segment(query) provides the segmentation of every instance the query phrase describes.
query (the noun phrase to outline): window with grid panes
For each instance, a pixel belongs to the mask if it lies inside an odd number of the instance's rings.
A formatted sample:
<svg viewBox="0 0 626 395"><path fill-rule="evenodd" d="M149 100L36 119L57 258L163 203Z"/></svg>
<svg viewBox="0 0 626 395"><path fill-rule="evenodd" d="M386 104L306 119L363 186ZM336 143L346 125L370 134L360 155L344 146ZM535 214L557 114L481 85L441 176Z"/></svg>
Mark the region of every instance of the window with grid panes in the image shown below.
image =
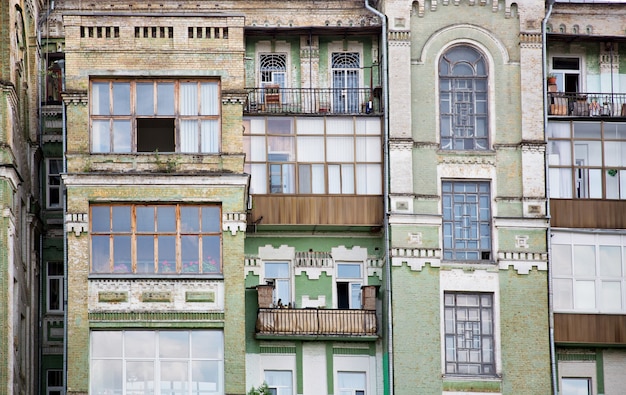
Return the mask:
<svg viewBox="0 0 626 395"><path fill-rule="evenodd" d="M214 80L156 80L92 80L90 98L91 118L91 152L98 153L160 152L199 153L219 153L220 125L220 107L219 82Z"/></svg>
<svg viewBox="0 0 626 395"><path fill-rule="evenodd" d="M441 148L448 150L489 150L488 105L488 77L487 62L483 54L474 47L467 45L457 45L448 49L442 56L439 62L439 91Z"/></svg>
<svg viewBox="0 0 626 395"><path fill-rule="evenodd" d="M378 195L382 194L382 177L381 124L379 118L355 117L253 117L244 119L244 145L246 153L246 170L251 176L251 194L311 194Z"/></svg>
<svg viewBox="0 0 626 395"><path fill-rule="evenodd" d="M443 219L443 260L466 261L480 261L491 260L491 219L490 186L488 182L474 181L443 181L442 185Z"/></svg>
<svg viewBox="0 0 626 395"><path fill-rule="evenodd" d="M62 204L61 175L63 168L63 163L62 159L47 159L47 208L52 209L56 209L61 208Z"/></svg>
<svg viewBox="0 0 626 395"><path fill-rule="evenodd" d="M474 293L444 292L444 322L445 344L445 374L470 375L495 375L494 339L493 294L487 293Z"/></svg>
<svg viewBox="0 0 626 395"><path fill-rule="evenodd" d="M216 205L185 205L181 204L161 205L119 204L121 205L91 205L90 210L91 262L91 273L140 274L212 274L221 273L221 208Z"/></svg>

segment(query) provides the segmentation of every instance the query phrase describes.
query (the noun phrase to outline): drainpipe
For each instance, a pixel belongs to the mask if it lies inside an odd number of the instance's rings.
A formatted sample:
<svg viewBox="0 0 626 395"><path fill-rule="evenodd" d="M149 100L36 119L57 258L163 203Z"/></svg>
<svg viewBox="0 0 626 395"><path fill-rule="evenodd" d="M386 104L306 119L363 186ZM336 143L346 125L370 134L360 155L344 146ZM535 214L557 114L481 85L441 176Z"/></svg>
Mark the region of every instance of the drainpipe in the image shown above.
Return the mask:
<svg viewBox="0 0 626 395"><path fill-rule="evenodd" d="M67 369L68 325L68 311L67 307L68 295L68 277L69 273L68 266L67 227L65 218L67 210L67 201L65 187L61 177L61 183L60 190L63 207L62 211L63 219L63 264L64 270L63 293L63 309L64 315L63 334L63 393L67 394L67 382L68 374ZM62 108L62 153L63 157L62 162L63 166L62 170L62 174L67 174L66 147L66 105L63 98L61 102ZM62 88L62 92L65 92L66 84L65 59L62 59L57 62L61 68Z"/></svg>
<svg viewBox="0 0 626 395"><path fill-rule="evenodd" d="M543 83L544 109L543 113L544 129L544 139L546 146L544 158L546 200L547 204L546 210L547 228L546 238L548 257L547 263L548 275L548 297L549 319L549 332L550 354L552 385L552 394L558 395L558 383L554 334L553 288L551 262L552 253L551 232L550 196L549 177L548 146L548 111L549 105L547 91L547 76L548 72L547 47L547 23L552 11L555 0L548 0L548 9L544 19L542 21L542 46L543 68Z"/></svg>
<svg viewBox="0 0 626 395"><path fill-rule="evenodd" d="M370 5L368 0L364 0L365 8L379 17L382 20L381 45L382 82L384 121L383 157L384 169L383 196L384 204L384 222L383 226L385 249L385 281L387 308L387 313L386 317L387 321L388 365L388 387L385 393L387 395L393 395L394 391L393 378L393 347L392 324L391 281L390 239L389 230L389 204L388 200L389 190L389 118L388 111L389 107L388 88L387 41L387 19L385 15Z"/></svg>

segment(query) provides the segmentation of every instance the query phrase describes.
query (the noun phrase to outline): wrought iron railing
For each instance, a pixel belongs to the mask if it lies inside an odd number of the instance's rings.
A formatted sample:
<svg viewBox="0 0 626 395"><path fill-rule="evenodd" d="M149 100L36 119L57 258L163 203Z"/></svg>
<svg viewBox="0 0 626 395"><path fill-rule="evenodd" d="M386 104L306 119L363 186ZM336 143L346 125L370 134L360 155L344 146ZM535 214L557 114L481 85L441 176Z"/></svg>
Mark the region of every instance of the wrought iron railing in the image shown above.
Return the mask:
<svg viewBox="0 0 626 395"><path fill-rule="evenodd" d="M267 86L263 88L252 88L248 89L247 103L244 112L249 114L260 113L337 115L346 114L381 114L382 110L378 92L369 88L347 88L343 89L327 88L284 88Z"/></svg>
<svg viewBox="0 0 626 395"><path fill-rule="evenodd" d="M548 92L548 115L553 116L594 117L626 117L626 93L615 93L565 92Z"/></svg>
<svg viewBox="0 0 626 395"><path fill-rule="evenodd" d="M268 335L292 335L317 336L321 335L338 336L377 336L376 310L355 310L320 309L314 308L308 309L276 308L259 308L256 327L257 334Z"/></svg>

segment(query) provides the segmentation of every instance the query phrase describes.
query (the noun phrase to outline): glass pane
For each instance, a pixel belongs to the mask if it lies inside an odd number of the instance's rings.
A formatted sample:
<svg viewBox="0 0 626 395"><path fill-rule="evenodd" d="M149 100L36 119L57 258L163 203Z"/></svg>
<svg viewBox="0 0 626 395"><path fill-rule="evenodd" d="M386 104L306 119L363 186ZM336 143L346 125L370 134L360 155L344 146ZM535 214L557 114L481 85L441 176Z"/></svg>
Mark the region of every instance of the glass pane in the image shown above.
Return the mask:
<svg viewBox="0 0 626 395"><path fill-rule="evenodd" d="M174 83L157 83L157 115L174 115Z"/></svg>
<svg viewBox="0 0 626 395"><path fill-rule="evenodd" d="M355 190L354 175L354 165L341 165L341 194L354 194Z"/></svg>
<svg viewBox="0 0 626 395"><path fill-rule="evenodd" d="M621 258L621 246L604 246L600 245L599 248L599 254L600 252L599 261L600 266L599 271L601 276L620 277L622 273L621 272L622 259Z"/></svg>
<svg viewBox="0 0 626 395"><path fill-rule="evenodd" d="M297 157L299 162L324 162L324 137L320 136L299 136L297 142L298 146L297 153Z"/></svg>
<svg viewBox="0 0 626 395"><path fill-rule="evenodd" d="M354 162L354 137L327 137L327 162Z"/></svg>
<svg viewBox="0 0 626 395"><path fill-rule="evenodd" d="M116 273L129 273L132 271L131 262L131 236L114 236L113 239L114 258L113 265L114 265L113 270Z"/></svg>
<svg viewBox="0 0 626 395"><path fill-rule="evenodd" d="M110 136L110 120L94 120L92 123L92 152L98 153L99 152L110 152L111 147Z"/></svg>
<svg viewBox="0 0 626 395"><path fill-rule="evenodd" d="M155 232L154 206L136 206L135 210L136 212L136 222L137 232Z"/></svg>
<svg viewBox="0 0 626 395"><path fill-rule="evenodd" d="M159 236L157 240L158 242L158 262L159 266L158 269L160 273L172 273L176 272L176 240L175 236Z"/></svg>
<svg viewBox="0 0 626 395"><path fill-rule="evenodd" d="M91 99L92 111L92 115L110 115L110 100L109 96L110 92L109 83L107 82L94 82L92 85L92 92Z"/></svg>
<svg viewBox="0 0 626 395"><path fill-rule="evenodd" d="M595 246L589 245L574 245L573 249L574 253L574 274L577 276L595 276L595 266L596 262L595 257Z"/></svg>
<svg viewBox="0 0 626 395"><path fill-rule="evenodd" d="M572 275L572 267L571 246L569 245L553 244L552 249L552 255L553 275Z"/></svg>
<svg viewBox="0 0 626 395"><path fill-rule="evenodd" d="M200 222L199 207L195 206L190 206L186 207L182 206L180 210L181 233L196 233L200 231Z"/></svg>
<svg viewBox="0 0 626 395"><path fill-rule="evenodd" d="M361 278L361 264L343 264L339 263L341 264L337 264L337 274L338 278Z"/></svg>
<svg viewBox="0 0 626 395"><path fill-rule="evenodd" d="M112 230L115 232L130 232L131 228L131 222L130 218L131 208L130 206L112 206Z"/></svg>
<svg viewBox="0 0 626 395"><path fill-rule="evenodd" d="M584 378L562 378L561 385L561 395L591 395L590 383L590 379Z"/></svg>
<svg viewBox="0 0 626 395"><path fill-rule="evenodd" d="M156 332L150 331L126 331L124 334L124 342L125 358L152 358L155 356L156 344Z"/></svg>
<svg viewBox="0 0 626 395"><path fill-rule="evenodd" d="M360 309L361 307L361 283L351 283L350 286L350 308L355 309Z"/></svg>
<svg viewBox="0 0 626 395"><path fill-rule="evenodd" d="M564 310L572 309L573 305L573 299L572 280L568 279L553 279L554 287L554 306L555 310L563 309Z"/></svg>
<svg viewBox="0 0 626 395"><path fill-rule="evenodd" d="M137 244L137 266L136 273L155 273L154 260L154 236L136 236Z"/></svg>
<svg viewBox="0 0 626 395"><path fill-rule="evenodd" d="M162 395L178 395L187 394L188 390L188 362L184 361L185 362L161 362L160 367L161 378L160 379L160 387Z"/></svg>
<svg viewBox="0 0 626 395"><path fill-rule="evenodd" d="M159 331L159 358L185 358L189 357L189 331Z"/></svg>
<svg viewBox="0 0 626 395"><path fill-rule="evenodd" d="M197 331L191 331L192 351L192 358L198 359L196 358L222 359L224 351L223 347L223 333L220 331Z"/></svg>
<svg viewBox="0 0 626 395"><path fill-rule="evenodd" d="M208 236L204 235L206 236L202 236L202 252L203 262L202 273L221 273L221 240L219 236Z"/></svg>
<svg viewBox="0 0 626 395"><path fill-rule="evenodd" d="M180 83L180 93L179 97L180 105L180 111L181 115L198 115L198 100L197 83Z"/></svg>
<svg viewBox="0 0 626 395"><path fill-rule="evenodd" d="M199 144L198 121L194 119L194 120L179 120L180 128L180 151L185 153L189 153L198 152Z"/></svg>
<svg viewBox="0 0 626 395"><path fill-rule="evenodd" d="M130 115L130 83L115 82L113 85L113 115Z"/></svg>
<svg viewBox="0 0 626 395"><path fill-rule="evenodd" d="M574 286L575 309L595 309L596 304L595 301L595 281L575 281Z"/></svg>
<svg viewBox="0 0 626 395"><path fill-rule="evenodd" d="M201 123L201 152L206 153L215 153L219 152L219 125L217 120L203 120Z"/></svg>
<svg viewBox="0 0 626 395"><path fill-rule="evenodd" d="M621 310L622 304L622 300L621 283L617 281L603 281L601 285L600 305L599 306L600 309L605 312L616 311Z"/></svg>
<svg viewBox="0 0 626 395"><path fill-rule="evenodd" d="M340 167L337 165L328 165L328 174L329 194L339 194L341 191L341 184Z"/></svg>
<svg viewBox="0 0 626 395"><path fill-rule="evenodd" d="M154 84L150 82L151 83L136 83L136 110L137 115L154 115L155 112L154 107Z"/></svg>
<svg viewBox="0 0 626 395"><path fill-rule="evenodd" d="M199 236L181 236L181 248L182 270L183 273L199 273Z"/></svg>
<svg viewBox="0 0 626 395"><path fill-rule="evenodd" d="M92 358L101 358L122 357L122 331L93 331L90 333L91 343L91 354Z"/></svg>
<svg viewBox="0 0 626 395"><path fill-rule="evenodd" d="M154 393L155 381L154 361L126 361L126 395L148 395Z"/></svg>
<svg viewBox="0 0 626 395"><path fill-rule="evenodd" d="M176 210L174 206L157 206L157 228L158 232L176 232Z"/></svg>
<svg viewBox="0 0 626 395"><path fill-rule="evenodd" d="M110 263L109 236L92 236L91 241L92 243L91 248L91 252L92 272L97 273L106 273L110 272Z"/></svg>
<svg viewBox="0 0 626 395"><path fill-rule="evenodd" d="M278 278L289 278L289 264L285 262L284 263L267 262L265 265L265 278L275 279Z"/></svg>
<svg viewBox="0 0 626 395"><path fill-rule="evenodd" d="M110 206L92 206L91 211L91 226L92 232L110 232Z"/></svg>
<svg viewBox="0 0 626 395"><path fill-rule="evenodd" d="M113 121L113 152L126 153L131 152L131 130L130 121Z"/></svg>
<svg viewBox="0 0 626 395"><path fill-rule="evenodd" d="M219 110L218 83L214 82L206 82L200 84L201 86L200 90L201 95L200 112L201 115L219 115Z"/></svg>
<svg viewBox="0 0 626 395"><path fill-rule="evenodd" d="M192 375L191 379L192 391L193 394L216 394L220 393L220 379L221 375L220 368L220 363L217 361L192 361Z"/></svg>
<svg viewBox="0 0 626 395"><path fill-rule="evenodd" d="M92 360L90 372L90 377L91 393L98 394L104 394L121 395L123 392L123 383L122 360Z"/></svg>
<svg viewBox="0 0 626 395"><path fill-rule="evenodd" d="M201 207L202 221L202 232L221 232L221 227L220 208L217 206L211 206L207 207Z"/></svg>

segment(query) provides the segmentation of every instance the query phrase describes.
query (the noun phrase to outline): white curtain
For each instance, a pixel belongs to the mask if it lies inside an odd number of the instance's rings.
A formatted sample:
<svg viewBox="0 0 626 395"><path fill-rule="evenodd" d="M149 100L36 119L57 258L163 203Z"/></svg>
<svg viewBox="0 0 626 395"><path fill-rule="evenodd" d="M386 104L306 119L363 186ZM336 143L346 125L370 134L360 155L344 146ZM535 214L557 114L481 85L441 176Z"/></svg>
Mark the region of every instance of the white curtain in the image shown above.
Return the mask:
<svg viewBox="0 0 626 395"><path fill-rule="evenodd" d="M200 115L219 115L218 87L218 82L206 82L201 84L201 104Z"/></svg>
<svg viewBox="0 0 626 395"><path fill-rule="evenodd" d="M191 120L180 120L180 130L181 148L181 152L186 153L193 153L198 152L198 121L195 119Z"/></svg>
<svg viewBox="0 0 626 395"><path fill-rule="evenodd" d="M180 83L180 115L198 115L198 102L197 87L197 83Z"/></svg>
<svg viewBox="0 0 626 395"><path fill-rule="evenodd" d="M218 120L204 120L201 124L201 142L202 140L201 152L206 153L216 153L219 151Z"/></svg>
<svg viewBox="0 0 626 395"><path fill-rule="evenodd" d="M354 162L354 141L353 137L327 137L327 162Z"/></svg>

